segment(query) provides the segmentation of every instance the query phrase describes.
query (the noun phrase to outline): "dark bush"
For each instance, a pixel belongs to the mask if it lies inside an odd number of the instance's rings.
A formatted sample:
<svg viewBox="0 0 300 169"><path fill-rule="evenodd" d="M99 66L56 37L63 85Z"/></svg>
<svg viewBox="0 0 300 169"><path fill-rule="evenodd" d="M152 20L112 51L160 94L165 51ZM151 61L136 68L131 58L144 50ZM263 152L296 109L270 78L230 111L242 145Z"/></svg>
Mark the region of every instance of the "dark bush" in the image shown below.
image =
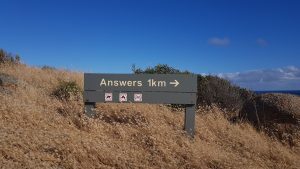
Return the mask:
<svg viewBox="0 0 300 169"><path fill-rule="evenodd" d="M45 65L40 68L43 70L56 70L56 68L51 66Z"/></svg>
<svg viewBox="0 0 300 169"><path fill-rule="evenodd" d="M16 64L20 63L20 56L18 54L14 55L5 51L6 50L0 49L0 64L8 63L12 64Z"/></svg>
<svg viewBox="0 0 300 169"><path fill-rule="evenodd" d="M254 93L248 90L239 87L232 84L227 80L216 76L210 76L212 75L206 76L198 75L198 94L197 104L200 106L211 106L214 104L218 106L223 109L226 109L233 112L237 112L242 108L244 103L252 97ZM133 73L138 74L148 73L149 74L168 74L166 73L175 74L189 74L192 72L186 71L181 71L178 69L173 68L166 64L159 64L153 67L149 67L144 70L140 68L136 68L134 64L132 68ZM171 107L179 107L174 105Z"/></svg>
<svg viewBox="0 0 300 169"><path fill-rule="evenodd" d="M298 103L300 103L300 97L292 95L286 94L280 94L270 93L268 94L261 94L256 96L246 102L240 112L240 119L248 121L254 125L257 129L263 131L269 135L278 138L279 140L292 146L296 145L300 137L300 108Z"/></svg>
<svg viewBox="0 0 300 169"><path fill-rule="evenodd" d="M68 82L61 82L57 88L56 88L52 94L56 97L61 100L79 100L82 95L82 90L79 86L75 81L72 81Z"/></svg>
<svg viewBox="0 0 300 169"><path fill-rule="evenodd" d="M238 111L242 108L244 103L251 98L254 93L248 90L239 87L232 84L227 80L216 76L204 76L198 75L198 99L197 103L200 105L206 105L210 106L214 104L218 105L220 108L227 109L231 111Z"/></svg>
<svg viewBox="0 0 300 169"><path fill-rule="evenodd" d="M132 72L136 74L188 74L191 72L187 71L181 71L178 69L173 68L166 64L159 64L153 67L148 67L144 70L143 70L140 68L136 68L136 67L134 64L132 67Z"/></svg>

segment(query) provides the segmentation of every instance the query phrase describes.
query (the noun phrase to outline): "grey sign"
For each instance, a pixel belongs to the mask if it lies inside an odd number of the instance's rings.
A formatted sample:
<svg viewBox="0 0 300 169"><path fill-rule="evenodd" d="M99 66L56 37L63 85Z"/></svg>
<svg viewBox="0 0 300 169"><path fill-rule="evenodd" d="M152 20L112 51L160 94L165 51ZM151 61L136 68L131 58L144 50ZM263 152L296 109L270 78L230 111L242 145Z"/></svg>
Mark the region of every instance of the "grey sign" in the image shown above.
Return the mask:
<svg viewBox="0 0 300 169"><path fill-rule="evenodd" d="M84 88L85 90L109 91L134 91L169 92L197 92L197 76L195 75L177 74L179 75L171 74L96 74L86 73L84 76L85 83Z"/></svg>
<svg viewBox="0 0 300 169"><path fill-rule="evenodd" d="M95 112L91 109L95 107L96 103L110 103L108 102L117 103L141 103L164 104L182 104L186 105L184 129L192 136L194 135L195 111L196 100L197 84L197 76L188 74L102 74L84 73L84 93L85 111L88 116L93 117Z"/></svg>

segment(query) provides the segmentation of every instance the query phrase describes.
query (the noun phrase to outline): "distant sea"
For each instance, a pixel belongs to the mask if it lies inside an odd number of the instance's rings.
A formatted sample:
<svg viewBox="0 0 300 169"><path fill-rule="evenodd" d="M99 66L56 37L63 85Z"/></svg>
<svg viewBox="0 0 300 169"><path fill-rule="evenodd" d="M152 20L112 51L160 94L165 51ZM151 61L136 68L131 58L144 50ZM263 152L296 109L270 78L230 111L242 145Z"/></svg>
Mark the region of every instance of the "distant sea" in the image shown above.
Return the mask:
<svg viewBox="0 0 300 169"><path fill-rule="evenodd" d="M292 94L300 96L300 90L276 90L272 91L256 91L254 92L258 94L273 93L279 93L288 94Z"/></svg>

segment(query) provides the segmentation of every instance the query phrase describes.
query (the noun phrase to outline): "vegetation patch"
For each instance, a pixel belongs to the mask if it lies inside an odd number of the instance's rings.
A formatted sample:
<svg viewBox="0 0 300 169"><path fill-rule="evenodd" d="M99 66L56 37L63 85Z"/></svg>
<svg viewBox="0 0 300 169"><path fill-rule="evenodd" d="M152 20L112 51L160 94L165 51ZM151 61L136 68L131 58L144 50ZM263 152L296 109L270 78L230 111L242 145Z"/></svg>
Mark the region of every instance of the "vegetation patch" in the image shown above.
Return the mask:
<svg viewBox="0 0 300 169"><path fill-rule="evenodd" d="M78 84L74 81L62 81L64 82L60 82L59 86L53 91L52 95L53 95L57 98L61 100L69 101L70 100L79 100L82 96L82 90Z"/></svg>
<svg viewBox="0 0 300 169"><path fill-rule="evenodd" d="M19 64L21 59L19 55L18 54L14 54L4 51L6 50L0 49L0 64Z"/></svg>
<svg viewBox="0 0 300 169"><path fill-rule="evenodd" d="M14 77L7 74L3 73L0 72L0 92L6 94L11 94L13 89L14 90L17 87L18 83L19 83L17 78Z"/></svg>
<svg viewBox="0 0 300 169"><path fill-rule="evenodd" d="M254 125L257 129L261 129L270 135L277 138L283 142L287 143L292 146L300 143L296 143L296 140L299 140L300 136L300 98L299 96L284 94L263 94L252 98L245 103L243 108L240 113L240 118L248 121Z"/></svg>
<svg viewBox="0 0 300 169"><path fill-rule="evenodd" d="M205 76L198 74L198 88L197 97L198 95L197 104L199 106L211 106L216 105L223 109L225 109L229 112L235 112L227 115L229 117L236 116L243 106L245 102L255 96L254 92L245 89L234 85L227 80L216 76L209 75ZM153 67L148 67L144 69L138 68L133 64L132 69L133 73L138 74L193 74L186 70L184 71L174 68L166 64L159 64ZM177 105L172 105L173 108L179 108L183 106Z"/></svg>
<svg viewBox="0 0 300 169"><path fill-rule="evenodd" d="M51 71L56 70L56 68L52 66L45 65L41 67L42 70L46 70Z"/></svg>

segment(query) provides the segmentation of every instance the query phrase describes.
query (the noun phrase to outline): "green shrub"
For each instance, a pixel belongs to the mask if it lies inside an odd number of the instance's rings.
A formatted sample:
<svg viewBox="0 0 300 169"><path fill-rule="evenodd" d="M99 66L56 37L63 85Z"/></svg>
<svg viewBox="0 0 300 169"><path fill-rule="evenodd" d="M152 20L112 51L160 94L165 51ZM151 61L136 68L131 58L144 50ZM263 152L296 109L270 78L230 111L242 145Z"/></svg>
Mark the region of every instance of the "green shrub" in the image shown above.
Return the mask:
<svg viewBox="0 0 300 169"><path fill-rule="evenodd" d="M6 50L0 49L0 64L9 63L16 64L20 63L20 59L21 60L19 55L18 54L14 55L5 51Z"/></svg>
<svg viewBox="0 0 300 169"><path fill-rule="evenodd" d="M132 72L135 74L190 74L190 72L186 71L181 71L178 69L173 68L166 64L159 64L153 67L148 67L144 70L143 70L140 68L136 68L136 66L134 65L132 65Z"/></svg>
<svg viewBox="0 0 300 169"><path fill-rule="evenodd" d="M241 88L232 84L227 80L216 76L204 76L198 75L198 98L197 103L200 105L206 105L210 106L214 104L218 105L218 107L232 111L238 111L242 108L244 103L252 97L250 96L254 95L254 93L250 91L243 88Z"/></svg>
<svg viewBox="0 0 300 169"><path fill-rule="evenodd" d="M214 104L223 109L226 109L233 112L237 112L241 110L245 102L251 98L254 94L253 92L239 87L232 84L227 80L216 76L210 76L212 75L206 76L198 75L198 80L197 105L202 106L211 106ZM133 64L132 69L133 73L138 74L168 74L166 73L173 74L192 74L188 71L181 71L170 66L166 64L159 64L153 67L149 67L145 69L137 68ZM180 105L172 105L172 108L183 107Z"/></svg>
<svg viewBox="0 0 300 169"><path fill-rule="evenodd" d="M45 65L40 68L43 70L56 70L56 68L51 66Z"/></svg>
<svg viewBox="0 0 300 169"><path fill-rule="evenodd" d="M62 100L79 100L81 98L82 94L82 90L79 86L75 81L71 81L69 82L61 82L57 88L53 91L53 95L59 99Z"/></svg>

